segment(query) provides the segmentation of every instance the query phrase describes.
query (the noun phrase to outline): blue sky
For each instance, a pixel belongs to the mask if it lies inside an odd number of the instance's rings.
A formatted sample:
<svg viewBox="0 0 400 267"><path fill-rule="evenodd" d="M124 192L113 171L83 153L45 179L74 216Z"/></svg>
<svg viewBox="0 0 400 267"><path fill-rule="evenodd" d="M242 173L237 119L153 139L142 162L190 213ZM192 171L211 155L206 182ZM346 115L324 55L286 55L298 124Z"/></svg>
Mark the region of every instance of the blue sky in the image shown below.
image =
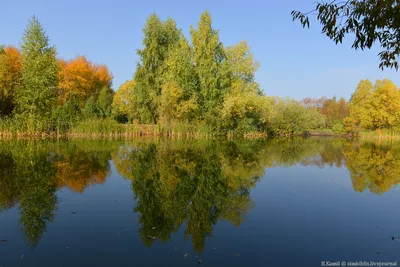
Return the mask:
<svg viewBox="0 0 400 267"><path fill-rule="evenodd" d="M281 1L263 0L231 1L206 0L200 1L156 0L138 1L128 0L98 1L86 0L15 0L1 2L0 17L0 44L17 45L30 17L35 14L44 26L60 57L67 59L80 55L84 55L94 62L108 65L114 76L114 89L127 79L131 79L137 62L136 49L141 47L142 29L148 15L155 11L163 20L170 16L177 21L178 26L188 36L190 24L196 26L201 12L207 9L212 15L214 28L219 29L221 41L226 45L231 45L243 40L247 40L261 66L255 77L266 94L299 99L304 97L335 96L349 98L360 80L368 78L372 80L388 78L400 85L399 74L393 70L381 71L378 67L379 61L378 57L379 47L366 51L355 51L350 48L352 36L348 38L343 45L337 46L320 32L321 27L315 22L309 30L301 28L299 23L292 22L290 12L294 9L305 11L311 10L313 0L291 0Z"/></svg>

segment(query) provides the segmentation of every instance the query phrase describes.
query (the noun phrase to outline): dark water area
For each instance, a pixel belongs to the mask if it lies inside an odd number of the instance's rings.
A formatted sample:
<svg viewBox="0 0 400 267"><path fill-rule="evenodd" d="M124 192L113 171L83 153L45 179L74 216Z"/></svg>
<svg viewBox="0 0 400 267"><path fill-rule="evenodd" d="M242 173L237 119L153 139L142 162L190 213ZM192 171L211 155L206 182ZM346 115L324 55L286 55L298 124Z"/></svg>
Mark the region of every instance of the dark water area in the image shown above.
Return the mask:
<svg viewBox="0 0 400 267"><path fill-rule="evenodd" d="M288 140L273 139L261 141L176 141L160 140L110 141L35 141L17 140L0 142L0 267L19 266L211 266L321 266L321 262L351 261L400 262L400 191L397 185L400 181L400 143L373 143L332 139L300 139Z"/></svg>

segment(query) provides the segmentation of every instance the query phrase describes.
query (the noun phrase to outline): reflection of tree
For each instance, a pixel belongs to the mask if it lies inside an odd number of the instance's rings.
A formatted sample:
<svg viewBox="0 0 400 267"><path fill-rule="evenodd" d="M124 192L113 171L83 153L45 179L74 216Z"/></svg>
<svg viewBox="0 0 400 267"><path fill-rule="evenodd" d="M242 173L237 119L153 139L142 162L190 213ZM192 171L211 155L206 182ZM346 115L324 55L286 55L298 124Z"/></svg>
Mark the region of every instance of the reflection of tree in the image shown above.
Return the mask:
<svg viewBox="0 0 400 267"><path fill-rule="evenodd" d="M324 148L320 154L321 162L322 165L327 165L331 166L342 167L344 164L343 146L345 142L344 140L338 139L334 139L324 142Z"/></svg>
<svg viewBox="0 0 400 267"><path fill-rule="evenodd" d="M109 160L111 159L111 151L117 148L119 144L114 141L104 142L104 140L94 141L86 140L88 141L82 142L83 141L75 142L63 143L56 149L59 156L56 162L57 174L57 178L60 187L66 186L76 192L83 193L84 190L91 185L104 183L110 172Z"/></svg>
<svg viewBox="0 0 400 267"><path fill-rule="evenodd" d="M306 139L300 138L296 138L294 139L272 139L267 142L266 147L266 152L264 156L266 158L265 162L269 162L266 166L270 167L273 166L292 166L296 164L301 163L305 165L310 165L324 148L323 142L319 140Z"/></svg>
<svg viewBox="0 0 400 267"><path fill-rule="evenodd" d="M100 184L104 183L109 174L109 164L108 162L111 157L109 151L103 151L87 153L75 148L73 149L68 149L64 150L61 159L55 163L57 171L57 178L60 187L67 186L76 192L83 193L84 189L93 184Z"/></svg>
<svg viewBox="0 0 400 267"><path fill-rule="evenodd" d="M129 158L132 151L132 147L128 145L122 145L117 148L112 152L112 156L113 162L119 174L125 178L132 180L133 178L132 171L130 166L130 162Z"/></svg>
<svg viewBox="0 0 400 267"><path fill-rule="evenodd" d="M15 172L16 168L14 160L10 151L0 151L0 206L0 211L4 209L9 209L17 203L19 195L18 192L18 187L17 182L15 178Z"/></svg>
<svg viewBox="0 0 400 267"><path fill-rule="evenodd" d="M348 143L343 147L343 152L346 158L346 165L350 172L354 190L361 192L368 188L371 192L381 194L388 191L388 190L396 185L400 182L400 153L396 148L394 151L392 146L379 146L375 144L369 143L362 144L358 143Z"/></svg>
<svg viewBox="0 0 400 267"><path fill-rule="evenodd" d="M250 192L267 167L278 166L291 166L297 164L323 166L345 166L349 169L355 191L363 191L368 188L373 193L384 193L400 182L400 146L393 144L386 146L374 144L365 144L341 140L317 139L273 139L264 141L219 142L213 141L134 141L122 145L118 142L109 141L61 142L57 143L36 141L18 141L0 142L0 211L11 208L18 203L21 210L20 224L28 243L32 246L36 245L45 231L48 223L53 220L57 204L56 189L65 186L81 193L90 185L104 182L110 171L109 161L112 157L115 166L122 176L132 181L132 187L137 201L134 210L139 213L140 227L139 232L144 243L150 247L156 238L164 242L169 240L171 233L177 231L186 221L185 238L191 238L195 251L202 251L206 238L212 235L214 225L220 220L225 220L239 227L252 205Z"/></svg>
<svg viewBox="0 0 400 267"><path fill-rule="evenodd" d="M50 142L30 141L11 141L6 143L0 141L0 210L10 208L19 202L20 214L20 226L25 235L28 244L33 247L37 244L47 228L47 224L53 220L57 203L56 190L61 186L67 185L81 193L86 186L96 182L104 182L109 169L110 150L94 151L84 146L61 143L56 145Z"/></svg>
<svg viewBox="0 0 400 267"><path fill-rule="evenodd" d="M57 186L54 180L55 170L54 166L48 153L48 147L39 142L15 142L5 146L2 143L0 157L1 166L0 171L1 175L0 182L1 207L6 208L11 208L18 200L20 211L20 225L23 232L29 245L33 247L37 244L45 231L47 223L53 219L57 201L55 193Z"/></svg>
<svg viewBox="0 0 400 267"><path fill-rule="evenodd" d="M330 166L342 167L344 164L344 156L342 152L343 147L345 140L336 138L332 139L327 139L315 139L314 140L310 139L306 142L301 142L304 150L304 145L306 146L305 150L308 151L307 156L299 161L306 166L310 165L314 165L322 168L327 165ZM313 149L307 149L307 147L313 147ZM300 153L300 156L304 156L304 153Z"/></svg>
<svg viewBox="0 0 400 267"><path fill-rule="evenodd" d="M211 236L213 226L220 219L230 220L234 225L239 226L251 204L250 193L250 188L254 186L258 175L263 175L263 166L257 166L259 154L253 152L254 147L249 147L246 152L240 150L235 143L225 143L221 145L216 143L197 143L189 145L178 142L163 142L155 144L140 144L128 150L123 147L119 148L124 152L113 153L114 157L122 154L126 162L122 164L121 159L113 159L121 166L129 166L131 171L132 185L137 200L137 204L134 210L140 213L139 219L141 224L139 231L143 241L148 246L152 244L155 238L165 241L169 239L171 233L177 230L183 222L187 221L185 237L191 236L195 251L202 251L206 237ZM120 168L124 171L129 168ZM232 173L236 175L227 176ZM126 151L130 151L127 156Z"/></svg>
<svg viewBox="0 0 400 267"><path fill-rule="evenodd" d="M57 189L57 185L53 178L56 172L54 165L49 162L48 155L41 153L37 153L32 149L32 153L26 154L18 160L22 160L21 164L18 164L19 168L17 168L17 179L20 180L19 187L22 188L20 194L20 207L21 213L20 217L21 227L30 246L33 247L37 244L47 227L47 223L52 221L54 217L54 212L56 209L57 199L55 193Z"/></svg>

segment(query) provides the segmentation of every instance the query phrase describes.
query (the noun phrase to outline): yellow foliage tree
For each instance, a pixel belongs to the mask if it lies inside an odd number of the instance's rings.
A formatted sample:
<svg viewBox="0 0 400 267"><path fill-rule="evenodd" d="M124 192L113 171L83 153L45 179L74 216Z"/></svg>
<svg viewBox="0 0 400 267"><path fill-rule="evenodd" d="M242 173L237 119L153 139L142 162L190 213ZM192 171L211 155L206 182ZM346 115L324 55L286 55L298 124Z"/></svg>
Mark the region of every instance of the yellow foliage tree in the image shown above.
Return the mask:
<svg viewBox="0 0 400 267"><path fill-rule="evenodd" d="M400 90L390 81L386 79L384 80L377 80L374 87L370 81L366 80L361 81L351 98L349 105L350 116L344 120L347 131L356 132L360 131L362 129L372 129L370 130L386 128L389 129L398 128L400 125Z"/></svg>
<svg viewBox="0 0 400 267"><path fill-rule="evenodd" d="M113 99L112 106L112 111L113 115L117 118L121 116L129 120L133 118L135 113L133 105L132 96L135 85L136 84L134 80L128 80L121 85L115 94Z"/></svg>
<svg viewBox="0 0 400 267"><path fill-rule="evenodd" d="M372 117L374 128L389 128L398 127L400 124L400 92L398 88L389 80L385 79L386 80L378 80L375 85L375 89L371 99L372 111Z"/></svg>
<svg viewBox="0 0 400 267"><path fill-rule="evenodd" d="M186 122L190 120L190 115L196 113L194 112L198 109L198 105L194 94L188 100L184 100L184 92L182 88L175 82L169 82L163 85L161 93L161 104L160 106L161 122L169 124L177 120Z"/></svg>

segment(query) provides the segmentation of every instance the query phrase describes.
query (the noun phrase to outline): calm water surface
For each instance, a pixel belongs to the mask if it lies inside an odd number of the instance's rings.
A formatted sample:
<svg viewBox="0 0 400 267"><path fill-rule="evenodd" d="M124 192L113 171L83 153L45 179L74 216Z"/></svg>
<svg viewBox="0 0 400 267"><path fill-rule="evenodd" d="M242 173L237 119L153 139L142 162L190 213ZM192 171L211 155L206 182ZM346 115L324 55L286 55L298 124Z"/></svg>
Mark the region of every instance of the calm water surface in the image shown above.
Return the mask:
<svg viewBox="0 0 400 267"><path fill-rule="evenodd" d="M397 185L400 181L400 144L382 144L323 139L275 140L264 141L218 142L206 141L80 141L60 142L38 141L0 141L0 267L17 266L206 266L321 266L321 261L396 261L400 262L400 194Z"/></svg>

